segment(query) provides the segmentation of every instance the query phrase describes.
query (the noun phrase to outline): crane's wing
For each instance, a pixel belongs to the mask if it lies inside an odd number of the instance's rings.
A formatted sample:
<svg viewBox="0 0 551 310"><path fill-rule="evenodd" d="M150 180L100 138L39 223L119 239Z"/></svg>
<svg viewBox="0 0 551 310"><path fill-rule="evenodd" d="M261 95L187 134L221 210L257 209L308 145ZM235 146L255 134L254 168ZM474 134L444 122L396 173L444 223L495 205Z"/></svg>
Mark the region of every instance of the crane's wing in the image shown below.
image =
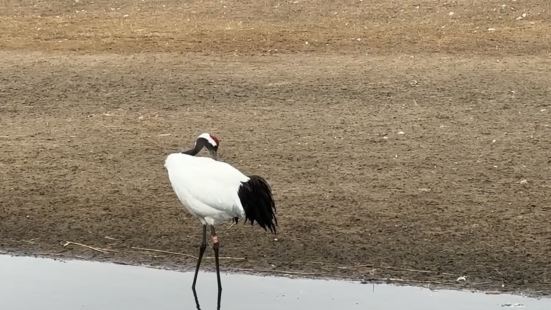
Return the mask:
<svg viewBox="0 0 551 310"><path fill-rule="evenodd" d="M181 202L196 215L204 217L208 216L212 217L223 213L227 215L227 218L238 217L244 217L244 212L238 194L239 188L242 182L247 182L249 178L229 164L204 157L196 157L184 154L176 153L168 156L165 162L171 184Z"/></svg>

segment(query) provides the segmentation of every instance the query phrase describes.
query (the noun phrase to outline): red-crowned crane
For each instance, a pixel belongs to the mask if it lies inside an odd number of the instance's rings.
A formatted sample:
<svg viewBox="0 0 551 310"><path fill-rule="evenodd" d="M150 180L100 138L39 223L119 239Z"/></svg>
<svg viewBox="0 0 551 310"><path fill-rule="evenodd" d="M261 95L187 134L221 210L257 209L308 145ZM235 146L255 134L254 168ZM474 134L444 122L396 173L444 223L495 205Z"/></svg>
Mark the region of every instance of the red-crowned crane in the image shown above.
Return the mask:
<svg viewBox="0 0 551 310"><path fill-rule="evenodd" d="M192 286L194 293L199 268L207 244L206 239L207 225L210 226L215 260L220 302L221 285L219 269L219 243L214 226L228 220L238 221L243 218L252 223L257 222L259 226L274 233L276 232L277 221L275 213L276 209L269 184L260 176L247 176L229 164L216 160L219 143L219 138L204 132L197 139L193 148L184 152L171 154L166 158L165 165L171 185L180 201L189 212L200 220L203 229L202 240ZM213 158L193 156L201 151L204 146Z"/></svg>

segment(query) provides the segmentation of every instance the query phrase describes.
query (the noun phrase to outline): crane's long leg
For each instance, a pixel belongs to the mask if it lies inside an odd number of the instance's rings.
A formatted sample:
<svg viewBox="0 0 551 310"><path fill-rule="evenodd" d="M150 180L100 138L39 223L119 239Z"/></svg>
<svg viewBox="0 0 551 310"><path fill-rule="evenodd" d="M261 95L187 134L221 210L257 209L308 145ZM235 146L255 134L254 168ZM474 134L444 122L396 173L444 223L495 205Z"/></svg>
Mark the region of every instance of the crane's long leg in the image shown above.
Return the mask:
<svg viewBox="0 0 551 310"><path fill-rule="evenodd" d="M195 293L195 288L199 269L200 267L201 261L207 245L206 240L206 233L207 227L208 226L204 225L202 227L203 231L202 238L202 242L200 246L200 250L198 259L194 276L192 287L192 288Z"/></svg>
<svg viewBox="0 0 551 310"><path fill-rule="evenodd" d="M199 301L196 290L194 288L192 289L194 297L196 304L197 310L201 310Z"/></svg>
<svg viewBox="0 0 551 310"><path fill-rule="evenodd" d="M218 288L218 298L217 309L220 309L221 297L222 288L220 276L219 263L219 243L218 238L216 234L214 226L211 226L211 235L213 243L213 248L215 255L215 261L217 278Z"/></svg>

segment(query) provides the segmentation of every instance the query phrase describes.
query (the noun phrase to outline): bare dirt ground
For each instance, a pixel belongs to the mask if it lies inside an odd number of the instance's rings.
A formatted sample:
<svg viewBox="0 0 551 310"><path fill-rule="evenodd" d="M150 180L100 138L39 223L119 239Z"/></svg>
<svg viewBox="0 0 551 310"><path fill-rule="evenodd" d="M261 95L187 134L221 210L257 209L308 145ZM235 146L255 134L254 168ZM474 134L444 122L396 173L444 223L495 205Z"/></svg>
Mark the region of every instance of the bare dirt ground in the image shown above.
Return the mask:
<svg viewBox="0 0 551 310"><path fill-rule="evenodd" d="M551 6L547 1L381 1L77 1L0 1L0 250L9 253L72 257L187 269L195 265L194 257L141 250L145 248L196 255L200 232L200 223L182 210L168 183L163 164L166 154L189 147L198 134L207 131L221 136L221 158L248 173L264 175L273 186L280 226L277 238L248 225L219 227L223 255L239 259L223 259L224 270L249 270L439 285L551 294L551 58ZM100 248L102 252L75 244L64 245L69 241ZM465 275L468 281L456 283L457 277Z"/></svg>

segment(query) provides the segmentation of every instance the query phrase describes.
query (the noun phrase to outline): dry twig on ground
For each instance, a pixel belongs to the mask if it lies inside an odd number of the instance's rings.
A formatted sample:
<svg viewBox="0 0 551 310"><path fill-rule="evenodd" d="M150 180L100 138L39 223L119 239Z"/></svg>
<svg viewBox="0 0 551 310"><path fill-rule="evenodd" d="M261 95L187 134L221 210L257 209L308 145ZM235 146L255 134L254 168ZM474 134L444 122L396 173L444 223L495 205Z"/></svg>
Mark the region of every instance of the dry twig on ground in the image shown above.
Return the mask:
<svg viewBox="0 0 551 310"><path fill-rule="evenodd" d="M100 252L104 254L108 254L110 252L116 252L118 251L103 248L95 247L88 245L76 242L66 241L63 245L63 247L66 247L72 244L72 245L76 245L90 249L95 251Z"/></svg>
<svg viewBox="0 0 551 310"><path fill-rule="evenodd" d="M170 251L155 249L139 247L131 247L132 249L145 251L161 253L176 255L184 256L196 259L198 259L198 257L190 254L183 253ZM246 260L246 258L240 257L219 257L219 259L234 260ZM214 257L208 256L207 255L206 259L214 259Z"/></svg>

